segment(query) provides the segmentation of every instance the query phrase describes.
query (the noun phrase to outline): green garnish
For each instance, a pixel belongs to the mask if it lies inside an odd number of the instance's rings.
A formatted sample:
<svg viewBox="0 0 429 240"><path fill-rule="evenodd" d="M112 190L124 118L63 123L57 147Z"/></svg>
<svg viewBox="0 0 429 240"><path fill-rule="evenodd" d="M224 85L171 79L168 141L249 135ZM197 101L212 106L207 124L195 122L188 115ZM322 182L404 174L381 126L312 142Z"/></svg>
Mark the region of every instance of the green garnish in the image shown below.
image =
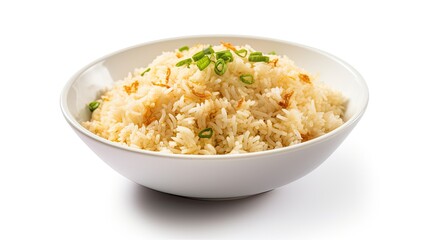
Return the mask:
<svg viewBox="0 0 429 240"><path fill-rule="evenodd" d="M185 59L180 61L176 64L176 67L179 67L184 65L188 65L188 66L192 63L192 59L191 58L187 58L189 59Z"/></svg>
<svg viewBox="0 0 429 240"><path fill-rule="evenodd" d="M207 48L202 51L206 54L206 55L214 53L214 51L211 46Z"/></svg>
<svg viewBox="0 0 429 240"><path fill-rule="evenodd" d="M262 52L254 52L250 53L249 57L254 56L262 56Z"/></svg>
<svg viewBox="0 0 429 240"><path fill-rule="evenodd" d="M267 62L265 63L269 62L269 58L268 56L256 55L250 55L248 60L251 62Z"/></svg>
<svg viewBox="0 0 429 240"><path fill-rule="evenodd" d="M100 102L94 101L88 104L89 111L90 110L92 112L98 108L100 104Z"/></svg>
<svg viewBox="0 0 429 240"><path fill-rule="evenodd" d="M206 55L214 53L214 51L211 46L199 52L195 53L192 57L193 60L196 61L200 60L201 59Z"/></svg>
<svg viewBox="0 0 429 240"><path fill-rule="evenodd" d="M276 52L274 51L272 51L266 54L270 55L276 55Z"/></svg>
<svg viewBox="0 0 429 240"><path fill-rule="evenodd" d="M240 76L240 79L243 83L248 84L253 84L255 82L253 77L252 74L244 74Z"/></svg>
<svg viewBox="0 0 429 240"><path fill-rule="evenodd" d="M220 76L224 74L225 73L227 68L225 60L222 58L221 58L217 60L215 64L214 70L216 74Z"/></svg>
<svg viewBox="0 0 429 240"><path fill-rule="evenodd" d="M177 50L181 51L180 52L184 51L189 50L189 47L187 46L183 46Z"/></svg>
<svg viewBox="0 0 429 240"><path fill-rule="evenodd" d="M216 52L216 59L222 59L226 62L232 62L233 60L233 56L230 50L226 50L222 51Z"/></svg>
<svg viewBox="0 0 429 240"><path fill-rule="evenodd" d="M192 56L192 58L195 62L196 61L197 61L205 56L204 51L201 51L196 53Z"/></svg>
<svg viewBox="0 0 429 240"><path fill-rule="evenodd" d="M239 56L243 58L247 56L248 51L245 49L239 49L241 50L236 50L235 53Z"/></svg>
<svg viewBox="0 0 429 240"><path fill-rule="evenodd" d="M207 128L203 130L198 133L199 138L211 138L213 134L213 129L211 128Z"/></svg>
<svg viewBox="0 0 429 240"><path fill-rule="evenodd" d="M140 76L145 76L143 75L151 70L151 69L152 68L148 68L140 74L142 75Z"/></svg>
<svg viewBox="0 0 429 240"><path fill-rule="evenodd" d="M212 61L215 65L214 70L217 75L222 76L226 71L228 62L233 62L234 59L232 53L229 49L217 52L214 52L212 46L210 46L196 53L190 58L180 61L175 65L178 67L185 65L189 66L193 61L196 64L200 71L201 71L208 67ZM249 53L248 62L264 62L268 63L271 57L267 56L264 56L262 52L257 51ZM246 84L250 84L254 83L253 75L249 74L245 74L240 76L240 80ZM233 51L240 57L245 58L248 54L248 50L243 48L243 49ZM184 46L178 49L180 51L190 50L188 46ZM273 51L267 54L274 55L277 54ZM143 76L145 72L149 71L151 69L147 69L142 75Z"/></svg>
<svg viewBox="0 0 429 240"><path fill-rule="evenodd" d="M196 64L200 71L204 70L211 62L210 58L208 56L204 55L202 58L197 61L196 60Z"/></svg>

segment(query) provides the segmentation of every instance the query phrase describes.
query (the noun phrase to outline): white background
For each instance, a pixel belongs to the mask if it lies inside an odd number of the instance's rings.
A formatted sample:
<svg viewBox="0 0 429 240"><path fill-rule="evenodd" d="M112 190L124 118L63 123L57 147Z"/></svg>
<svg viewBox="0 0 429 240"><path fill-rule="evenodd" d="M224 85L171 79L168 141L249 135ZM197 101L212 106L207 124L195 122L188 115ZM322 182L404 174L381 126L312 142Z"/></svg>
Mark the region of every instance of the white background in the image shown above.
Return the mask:
<svg viewBox="0 0 429 240"><path fill-rule="evenodd" d="M0 239L287 239L428 239L429 208L428 185L429 181L428 100L429 39L427 35L429 19L428 8L423 5L424 1L309 1L277 2L266 0L245 4L228 1L176 1L172 3L157 1L122 1L116 3L81 1L1 1L0 6L0 128L1 149L0 172ZM263 195L238 201L220 202L204 202L166 195L140 187L116 173L100 160L72 131L62 116L59 105L60 91L68 79L79 69L95 59L122 48L157 39L196 34L238 34L262 36L297 42L330 52L354 66L366 78L370 91L370 102L366 114L350 136L330 158L316 170L298 181Z"/></svg>

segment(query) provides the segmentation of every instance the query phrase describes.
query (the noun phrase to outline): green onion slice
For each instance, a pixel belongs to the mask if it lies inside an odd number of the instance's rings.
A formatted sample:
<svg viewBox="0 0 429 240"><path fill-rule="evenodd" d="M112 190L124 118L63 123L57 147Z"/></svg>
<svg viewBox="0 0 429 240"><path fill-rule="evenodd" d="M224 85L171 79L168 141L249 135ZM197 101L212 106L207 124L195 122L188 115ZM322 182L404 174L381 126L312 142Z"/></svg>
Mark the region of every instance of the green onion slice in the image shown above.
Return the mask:
<svg viewBox="0 0 429 240"><path fill-rule="evenodd" d="M140 74L142 75L140 76L145 76L143 75L151 70L151 69L152 68L148 68Z"/></svg>
<svg viewBox="0 0 429 240"><path fill-rule="evenodd" d="M189 50L189 47L187 46L183 46L177 50L181 51L180 52Z"/></svg>
<svg viewBox="0 0 429 240"><path fill-rule="evenodd" d="M270 55L276 55L276 52L274 51L272 51L266 54Z"/></svg>
<svg viewBox="0 0 429 240"><path fill-rule="evenodd" d="M176 67L179 67L184 65L188 65L188 66L192 63L192 59L191 58L187 58L189 59L185 59L180 61L176 64Z"/></svg>
<svg viewBox="0 0 429 240"><path fill-rule="evenodd" d="M265 63L269 62L269 58L268 56L256 55L250 55L248 60L251 62L267 62Z"/></svg>
<svg viewBox="0 0 429 240"><path fill-rule="evenodd" d="M200 60L201 59L206 55L208 55L214 53L214 51L211 46L199 52L195 53L192 57L193 60L196 61Z"/></svg>
<svg viewBox="0 0 429 240"><path fill-rule="evenodd" d="M98 108L100 104L100 102L94 101L88 104L89 111L90 110L92 112Z"/></svg>
<svg viewBox="0 0 429 240"><path fill-rule="evenodd" d="M247 84L253 84L255 81L252 75L253 74L244 74L240 76L240 80L244 83Z"/></svg>
<svg viewBox="0 0 429 240"><path fill-rule="evenodd" d="M195 61L197 61L204 57L205 55L204 51L201 51L196 53L192 56L192 59Z"/></svg>
<svg viewBox="0 0 429 240"><path fill-rule="evenodd" d="M262 56L262 52L254 52L250 53L249 57L252 56Z"/></svg>
<svg viewBox="0 0 429 240"><path fill-rule="evenodd" d="M203 58L202 58L197 61L196 60L196 64L200 71L204 70L211 62L210 58L207 56L203 56Z"/></svg>
<svg viewBox="0 0 429 240"><path fill-rule="evenodd" d="M207 128L203 130L198 133L199 138L211 138L213 134L213 129L211 128Z"/></svg>
<svg viewBox="0 0 429 240"><path fill-rule="evenodd" d="M247 56L248 51L245 49L239 49L241 50L236 50L235 53L239 56L243 58Z"/></svg>
<svg viewBox="0 0 429 240"><path fill-rule="evenodd" d="M225 51L216 52L216 59L222 59L226 62L232 62L233 60L233 56L230 50L223 50Z"/></svg>
<svg viewBox="0 0 429 240"><path fill-rule="evenodd" d="M215 64L214 70L216 74L220 76L224 74L225 73L227 68L225 60L222 58L221 58L217 60Z"/></svg>
<svg viewBox="0 0 429 240"><path fill-rule="evenodd" d="M208 55L214 53L214 51L211 46L203 50L204 54Z"/></svg>

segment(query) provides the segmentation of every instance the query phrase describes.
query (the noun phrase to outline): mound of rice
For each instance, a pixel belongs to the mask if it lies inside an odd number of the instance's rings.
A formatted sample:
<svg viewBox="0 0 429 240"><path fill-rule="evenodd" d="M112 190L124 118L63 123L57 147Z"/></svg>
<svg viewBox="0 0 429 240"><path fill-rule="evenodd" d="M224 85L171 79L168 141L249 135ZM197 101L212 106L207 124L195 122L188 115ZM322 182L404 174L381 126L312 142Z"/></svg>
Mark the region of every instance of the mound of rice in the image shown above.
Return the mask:
<svg viewBox="0 0 429 240"><path fill-rule="evenodd" d="M233 49L246 49L249 53L256 51L249 46L234 46L225 43L212 47L215 52L230 49L233 55L233 61L228 63L226 72L221 76L215 73L213 63L202 71L194 64L177 67L178 62L191 57L196 53L210 46L196 45L184 51L177 50L163 53L145 68L136 69L122 80L116 82L112 89L106 92L96 101L101 104L92 114L91 120L81 123L85 128L106 139L140 149L180 154L232 154L261 151L289 146L309 140L322 135L342 125L346 100L339 92L331 89L304 70L298 67L286 56L269 55L269 62L249 62L248 57L241 57L234 53ZM247 84L239 79L242 74L252 74L255 83ZM199 133L208 127L214 134L208 138L199 138Z"/></svg>

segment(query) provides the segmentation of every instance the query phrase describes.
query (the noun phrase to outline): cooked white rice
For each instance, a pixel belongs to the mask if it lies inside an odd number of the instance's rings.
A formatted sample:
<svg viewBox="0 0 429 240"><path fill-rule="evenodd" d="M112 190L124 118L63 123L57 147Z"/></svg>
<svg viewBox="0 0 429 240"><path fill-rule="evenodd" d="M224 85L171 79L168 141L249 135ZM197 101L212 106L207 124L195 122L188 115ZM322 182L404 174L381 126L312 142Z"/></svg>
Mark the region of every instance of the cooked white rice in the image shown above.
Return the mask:
<svg viewBox="0 0 429 240"><path fill-rule="evenodd" d="M186 51L177 50L163 53L146 67L136 69L122 80L116 82L112 89L106 92L98 101L100 105L92 114L91 120L81 124L90 131L106 139L140 149L180 154L233 154L268 150L297 144L322 135L342 125L345 108L345 98L337 91L331 89L319 81L309 73L298 67L286 56L268 55L271 62L249 62L247 57L243 58L238 56L231 50L235 60L227 64L227 70L221 77L214 72L214 64L210 64L206 69L200 71L196 65L176 67L177 62L189 58L209 45L197 45ZM245 84L240 79L241 74L252 74L255 80L253 84ZM197 135L206 128L213 129L213 135L209 138L201 138ZM232 45L224 44L212 47L216 52L230 48L235 49ZM247 46L235 46L236 49L246 49L250 52L256 51ZM150 71L141 76L148 67Z"/></svg>

